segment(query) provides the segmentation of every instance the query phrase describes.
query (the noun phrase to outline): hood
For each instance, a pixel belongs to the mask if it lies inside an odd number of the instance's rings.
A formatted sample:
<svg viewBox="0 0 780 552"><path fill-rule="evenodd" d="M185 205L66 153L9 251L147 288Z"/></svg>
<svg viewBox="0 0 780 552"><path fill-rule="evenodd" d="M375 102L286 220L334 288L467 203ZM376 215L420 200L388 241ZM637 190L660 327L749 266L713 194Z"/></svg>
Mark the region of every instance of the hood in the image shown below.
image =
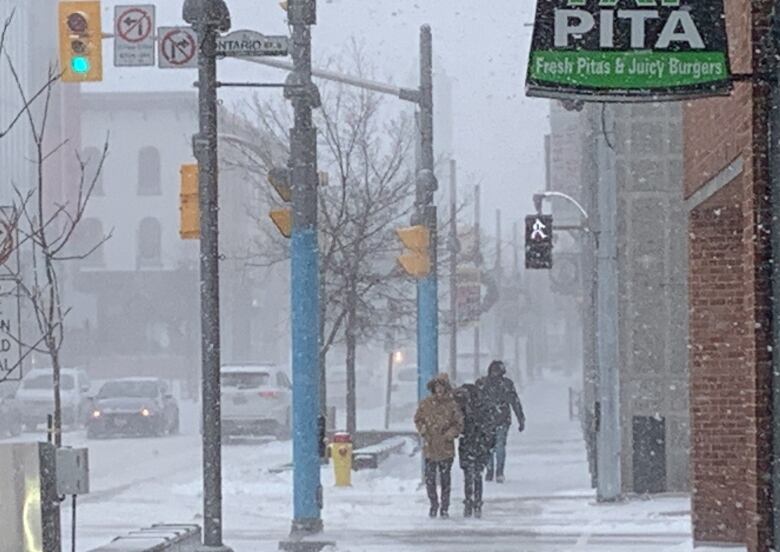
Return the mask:
<svg viewBox="0 0 780 552"><path fill-rule="evenodd" d="M452 387L447 374L445 373L441 373L436 376L429 381L427 385L427 389L433 394L435 385L441 384L445 389L448 395L452 393Z"/></svg>
<svg viewBox="0 0 780 552"><path fill-rule="evenodd" d="M94 403L94 407L99 410L139 411L144 408L153 408L158 406L156 401L151 398L146 398L118 397L116 398L112 398L96 399Z"/></svg>
<svg viewBox="0 0 780 552"><path fill-rule="evenodd" d="M488 377L494 377L498 378L503 377L506 373L506 368L503 362L498 360L495 360L490 363L488 370Z"/></svg>

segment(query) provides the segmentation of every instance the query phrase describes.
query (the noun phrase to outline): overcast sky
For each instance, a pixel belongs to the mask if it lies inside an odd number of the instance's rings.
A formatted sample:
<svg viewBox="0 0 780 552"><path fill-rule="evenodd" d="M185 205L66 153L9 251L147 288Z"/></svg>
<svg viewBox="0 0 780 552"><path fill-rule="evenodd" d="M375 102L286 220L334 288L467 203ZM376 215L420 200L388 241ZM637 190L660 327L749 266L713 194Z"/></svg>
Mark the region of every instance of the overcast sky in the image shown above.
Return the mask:
<svg viewBox="0 0 780 552"><path fill-rule="evenodd" d="M543 135L548 131L548 101L524 98L524 80L532 27L534 2L453 0L318 0L318 24L313 30L314 60L324 60L343 51L354 36L364 45L366 58L376 66L378 77L402 86L416 87L419 26L428 22L433 28L435 63L453 79L454 143L462 190L476 180L483 182L483 224L493 220L495 209L502 208L506 222L520 219L531 208L530 194L544 187ZM106 82L83 86L88 91L178 89L191 85L196 76L193 70L112 69L112 40L104 42ZM227 0L233 17L233 28L252 28L268 34L287 34L286 17L276 0ZM278 81L282 76L279 72L232 60L220 64L220 79ZM158 3L157 25L181 24L181 1L166 0ZM114 4L131 4L127 1L104 1L104 23L112 20ZM237 94L252 94L249 90L221 95L228 102L234 101Z"/></svg>

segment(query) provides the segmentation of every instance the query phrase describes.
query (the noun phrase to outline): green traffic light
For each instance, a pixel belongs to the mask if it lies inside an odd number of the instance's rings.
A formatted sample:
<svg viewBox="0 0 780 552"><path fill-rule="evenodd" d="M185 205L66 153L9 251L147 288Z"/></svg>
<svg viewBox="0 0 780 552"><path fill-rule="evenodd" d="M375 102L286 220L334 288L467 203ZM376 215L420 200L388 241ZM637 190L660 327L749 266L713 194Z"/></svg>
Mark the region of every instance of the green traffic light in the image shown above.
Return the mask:
<svg viewBox="0 0 780 552"><path fill-rule="evenodd" d="M88 73L90 69L90 64L88 58L84 56L74 56L71 60L71 68L74 73L81 74Z"/></svg>

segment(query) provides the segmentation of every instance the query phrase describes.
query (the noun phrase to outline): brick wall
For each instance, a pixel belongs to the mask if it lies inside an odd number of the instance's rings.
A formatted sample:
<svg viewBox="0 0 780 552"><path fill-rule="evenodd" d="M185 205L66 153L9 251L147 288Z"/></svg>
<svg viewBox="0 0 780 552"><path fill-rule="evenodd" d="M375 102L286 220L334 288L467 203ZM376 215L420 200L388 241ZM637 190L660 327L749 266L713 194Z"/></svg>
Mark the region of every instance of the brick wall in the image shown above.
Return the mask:
<svg viewBox="0 0 780 552"><path fill-rule="evenodd" d="M768 185L765 143L767 128L767 90L760 82L737 84L731 97L690 102L685 106L685 192L689 197L738 157L743 158L743 173L690 214L690 345L693 509L694 539L698 542L733 542L746 544L751 552L768 552L770 544L771 496L766 476L770 468L771 436L770 411L771 351L771 319L769 309L769 286ZM759 72L759 64L751 52L763 50L760 45L766 30L769 1L727 1L727 25L730 36L732 70L737 73Z"/></svg>

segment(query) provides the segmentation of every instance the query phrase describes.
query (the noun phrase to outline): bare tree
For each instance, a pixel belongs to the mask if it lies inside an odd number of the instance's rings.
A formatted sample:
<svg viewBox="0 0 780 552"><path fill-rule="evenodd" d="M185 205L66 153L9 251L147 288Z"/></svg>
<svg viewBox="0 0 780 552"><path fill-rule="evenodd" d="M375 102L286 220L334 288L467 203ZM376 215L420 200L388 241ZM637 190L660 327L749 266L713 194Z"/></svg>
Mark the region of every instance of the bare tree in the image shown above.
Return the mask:
<svg viewBox="0 0 780 552"><path fill-rule="evenodd" d="M47 355L52 367L54 410L53 422L54 444L59 447L62 443L62 414L60 392L60 380L62 361L60 352L65 338L64 322L70 310L62 301L61 267L63 263L85 259L92 254L110 238L111 234L91 237L91 243L75 243L78 229L101 173L108 150L108 136L98 159L83 159L78 152L74 151L78 164L77 181L72 191L60 200L51 192L64 176L48 169L48 162L57 152L69 146L67 138L48 148L47 131L54 88L60 75L54 67L49 67L45 89L30 96L22 83L11 56L6 53L7 68L15 84L23 106L22 117L27 123L32 142L33 158L29 160L35 167L33 184L27 189L12 183L16 199L14 207L15 217L13 222L20 237L15 247L22 248L24 257L30 264L16 280L21 293L31 308L37 336L31 341L23 344L26 351ZM33 108L33 102L38 95L42 104ZM12 270L4 265L6 271Z"/></svg>
<svg viewBox="0 0 780 552"><path fill-rule="evenodd" d="M319 166L330 174L330 184L319 188L320 268L323 297L321 358L322 366L328 352L335 343L343 342L346 347L347 399L347 430L354 432L356 424L356 351L359 344L383 337L391 330L406 331L409 326L398 314L413 311L413 288L397 269L395 260L399 247L393 229L407 223L413 205L414 193L413 147L415 131L409 117L397 115L387 111L379 94L338 85L322 86L323 104L317 115L319 138ZM274 166L284 166L289 152L287 133L290 126L288 110L276 103L260 101L257 97L247 105L247 141L236 145L235 151L228 161L262 177ZM288 258L288 244L270 234L265 234L251 262L261 266L270 266ZM370 78L369 71L356 46L353 50L351 72ZM389 302L395 305L390 316Z"/></svg>

